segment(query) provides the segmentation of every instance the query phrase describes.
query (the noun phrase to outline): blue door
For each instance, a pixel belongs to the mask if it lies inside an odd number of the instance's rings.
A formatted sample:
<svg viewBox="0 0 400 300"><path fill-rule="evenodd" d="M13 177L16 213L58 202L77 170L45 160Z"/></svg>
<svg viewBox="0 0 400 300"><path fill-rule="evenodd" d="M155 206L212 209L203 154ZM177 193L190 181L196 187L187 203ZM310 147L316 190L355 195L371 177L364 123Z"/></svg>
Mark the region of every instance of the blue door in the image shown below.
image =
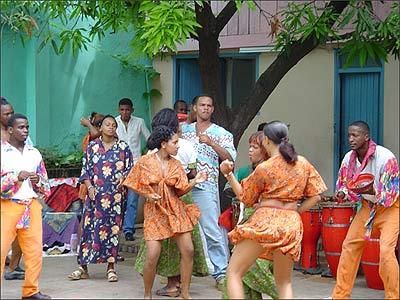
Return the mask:
<svg viewBox="0 0 400 300"><path fill-rule="evenodd" d="M335 86L335 126L334 177L336 180L341 161L350 148L348 142L348 127L352 122L360 120L369 124L371 138L378 143L382 143L383 121L383 70L381 62L372 61L368 61L366 66L362 67L357 65L358 59L355 60L355 64L347 68L342 68L344 58L337 53L335 71L336 69Z"/></svg>
<svg viewBox="0 0 400 300"><path fill-rule="evenodd" d="M202 94L202 86L200 72L198 64L197 59L176 59L176 65L175 94L176 100L180 99L186 101L186 103L190 104L195 96Z"/></svg>
<svg viewBox="0 0 400 300"><path fill-rule="evenodd" d="M340 75L341 85L340 97L341 105L340 132L340 159L350 150L348 142L347 135L348 126L354 121L361 120L369 124L370 128L370 135L375 141L379 141L380 124L379 119L380 113L380 103L379 99L380 93L380 73L345 73Z"/></svg>

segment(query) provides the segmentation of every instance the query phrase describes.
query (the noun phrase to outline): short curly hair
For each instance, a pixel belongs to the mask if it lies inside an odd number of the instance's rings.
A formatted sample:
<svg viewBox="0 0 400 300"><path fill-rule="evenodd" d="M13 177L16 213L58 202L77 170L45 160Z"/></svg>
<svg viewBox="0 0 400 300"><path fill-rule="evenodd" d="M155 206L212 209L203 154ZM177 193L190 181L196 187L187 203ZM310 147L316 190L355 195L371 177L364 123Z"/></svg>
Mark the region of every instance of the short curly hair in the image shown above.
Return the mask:
<svg viewBox="0 0 400 300"><path fill-rule="evenodd" d="M153 128L152 132L147 141L147 148L150 150L156 149L160 149L161 147L162 142L168 142L176 132L173 129L163 125Z"/></svg>

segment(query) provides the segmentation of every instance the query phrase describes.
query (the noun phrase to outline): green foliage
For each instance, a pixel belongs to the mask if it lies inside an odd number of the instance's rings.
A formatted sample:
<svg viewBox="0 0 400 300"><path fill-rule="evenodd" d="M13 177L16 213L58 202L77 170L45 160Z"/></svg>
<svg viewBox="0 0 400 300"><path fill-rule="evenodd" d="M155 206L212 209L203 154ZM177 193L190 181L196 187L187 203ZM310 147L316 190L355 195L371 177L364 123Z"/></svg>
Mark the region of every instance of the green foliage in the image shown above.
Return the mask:
<svg viewBox="0 0 400 300"><path fill-rule="evenodd" d="M287 8L278 13L281 20L280 27L275 45L276 49L282 49L287 50L292 43L302 42L310 38L314 39L318 44L323 44L327 41L340 41L343 43L342 52L347 58L345 66L349 66L357 56L359 59L359 63L362 67L368 59L380 59L387 60L388 54L392 54L398 59L400 51L400 25L399 2L394 1L390 11L386 18L382 21L374 12L371 1L350 0L348 5L340 16L325 4L329 3L322 1L296 2L290 2ZM347 30L352 27L352 32L342 35Z"/></svg>
<svg viewBox="0 0 400 300"><path fill-rule="evenodd" d="M95 39L101 39L109 32L127 31L131 26L135 27L136 35L132 37L131 46L135 55L162 55L176 51L178 44L183 43L190 37L196 37L200 26L196 19L195 5L205 6L209 2L202 0L183 1L175 0L115 0L111 1L91 0L15 1L2 0L1 5L1 24L16 32L31 36L35 33L43 38L39 49L50 43L56 53L62 53L69 44L74 54L83 49ZM391 2L391 10L385 19L381 20L375 15L371 1L365 0L351 0L342 14L338 15L328 5L329 1L314 1L289 1L287 6L274 15L264 11L265 17L269 14L272 37L276 37L275 43L276 49L286 50L294 43L312 39L320 45L330 41L340 41L343 45L343 53L347 55L348 63L357 56L363 66L367 59L387 59L388 53L398 58L400 51L400 22L398 1ZM253 1L232 0L239 10L245 2L251 9L260 5ZM128 58L118 57L128 65L134 55ZM82 20L88 20L90 24L85 27L80 25ZM343 38L343 33L350 28L354 29ZM61 25L51 21L61 19Z"/></svg>
<svg viewBox="0 0 400 300"><path fill-rule="evenodd" d="M45 165L47 169L60 168L71 167L69 168L76 167L81 167L82 163L83 153L81 149L76 149L66 154L62 153L59 146L55 146L47 148L38 148L38 149L42 155Z"/></svg>

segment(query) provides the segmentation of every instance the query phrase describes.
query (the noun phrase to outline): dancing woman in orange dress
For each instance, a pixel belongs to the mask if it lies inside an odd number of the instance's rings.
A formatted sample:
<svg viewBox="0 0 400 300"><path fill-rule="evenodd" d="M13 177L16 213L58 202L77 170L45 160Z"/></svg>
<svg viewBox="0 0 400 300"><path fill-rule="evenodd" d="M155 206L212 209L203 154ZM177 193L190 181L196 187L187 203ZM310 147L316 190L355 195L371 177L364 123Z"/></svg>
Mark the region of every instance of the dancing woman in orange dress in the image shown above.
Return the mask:
<svg viewBox="0 0 400 300"><path fill-rule="evenodd" d="M264 127L264 137L263 145L271 158L257 166L254 172L240 183L236 179L232 173L233 163L227 160L221 163L221 171L226 177L239 200L249 207L256 204L257 209L245 224L237 225L228 235L235 247L228 267L227 278L227 287L229 299L244 299L243 291L242 278L253 263L259 258L273 260L275 281L280 299L285 298L293 298L291 278L294 261L298 261L300 256L303 227L299 213L307 210L315 205L321 198L320 194L327 190L325 183L312 165L303 157L297 155L292 144L288 143L288 127L283 123L275 120ZM298 209L297 203L301 198L306 198Z"/></svg>
<svg viewBox="0 0 400 300"><path fill-rule="evenodd" d="M191 232L198 221L201 213L195 204L186 204L178 198L187 193L196 184L203 182L207 177L206 173L200 171L194 179L189 182L181 163L171 156L176 156L178 149L178 135L171 129L165 126L159 126L154 129L147 142L149 149L160 149L157 153L146 155L140 158L126 179L124 185L146 198L144 206L144 238L146 242L147 250L143 273L144 287L144 298L151 298L151 293L161 248L162 241L171 237L175 238L178 247L181 254L180 268L181 280L181 292L182 298L189 298L189 288L193 263L193 246Z"/></svg>

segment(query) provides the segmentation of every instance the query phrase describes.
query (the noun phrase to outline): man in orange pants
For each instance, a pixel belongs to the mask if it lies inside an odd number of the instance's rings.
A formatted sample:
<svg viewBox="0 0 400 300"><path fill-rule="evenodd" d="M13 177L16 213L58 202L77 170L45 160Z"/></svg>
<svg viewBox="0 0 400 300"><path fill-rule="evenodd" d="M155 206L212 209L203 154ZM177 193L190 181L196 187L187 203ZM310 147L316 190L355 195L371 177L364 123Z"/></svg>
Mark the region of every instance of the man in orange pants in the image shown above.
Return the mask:
<svg viewBox="0 0 400 300"><path fill-rule="evenodd" d="M365 239L369 239L372 229L380 231L380 251L379 274L384 284L385 294L385 299L399 299L399 266L395 254L395 249L399 233L399 167L395 156L387 149L374 143L369 137L369 125L362 121L357 121L350 125L348 131L349 141L352 150L346 154L342 162L339 172L336 198L341 199L346 198L351 201L362 201L362 206L352 222L343 244L337 273L336 284L332 295L332 299L349 299L352 290L365 244ZM349 189L349 180L356 180L361 173L368 173L374 175L374 181L369 189L360 194Z"/></svg>
<svg viewBox="0 0 400 300"><path fill-rule="evenodd" d="M5 259L9 249L13 241L17 236L24 258L26 272L24 284L22 290L22 299L52 299L48 296L40 293L38 285L39 278L42 266L42 220L41 213L42 209L41 205L38 201L38 192L48 197L50 190L47 178L47 173L41 155L38 150L31 146L25 144L25 141L28 136L28 120L24 115L18 114L14 114L8 121L9 142L2 142L1 147L1 198L0 202L1 206L1 279L3 275Z"/></svg>

